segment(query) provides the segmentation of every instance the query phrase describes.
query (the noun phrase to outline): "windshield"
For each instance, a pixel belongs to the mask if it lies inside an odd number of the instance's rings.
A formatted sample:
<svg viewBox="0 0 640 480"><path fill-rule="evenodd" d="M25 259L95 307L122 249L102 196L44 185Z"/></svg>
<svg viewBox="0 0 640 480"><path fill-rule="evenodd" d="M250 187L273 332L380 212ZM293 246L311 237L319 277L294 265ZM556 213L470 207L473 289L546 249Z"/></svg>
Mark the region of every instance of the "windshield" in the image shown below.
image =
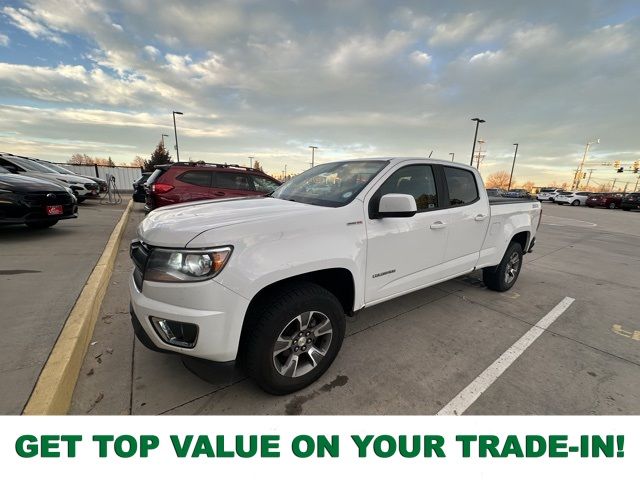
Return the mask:
<svg viewBox="0 0 640 480"><path fill-rule="evenodd" d="M48 163L38 163L43 166L45 166L44 167L54 171L54 172L61 173L65 174L76 175L76 173L66 169L63 167L50 163L46 162Z"/></svg>
<svg viewBox="0 0 640 480"><path fill-rule="evenodd" d="M354 161L330 163L317 166L293 178L272 193L273 198L329 207L341 207L352 201L358 194L388 163L387 161L370 161Z"/></svg>
<svg viewBox="0 0 640 480"><path fill-rule="evenodd" d="M11 157L9 160L19 166L29 171L35 171L45 173L57 173L57 172L34 161L26 159Z"/></svg>

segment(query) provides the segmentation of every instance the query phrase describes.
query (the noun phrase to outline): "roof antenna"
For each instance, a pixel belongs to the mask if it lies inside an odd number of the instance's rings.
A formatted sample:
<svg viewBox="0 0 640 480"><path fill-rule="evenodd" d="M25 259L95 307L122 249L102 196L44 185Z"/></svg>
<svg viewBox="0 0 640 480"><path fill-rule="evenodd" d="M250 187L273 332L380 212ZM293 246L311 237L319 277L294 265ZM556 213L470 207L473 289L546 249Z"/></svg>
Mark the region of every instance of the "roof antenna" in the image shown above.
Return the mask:
<svg viewBox="0 0 640 480"><path fill-rule="evenodd" d="M433 153L433 150L432 149L428 157L428 158L432 158L431 157Z"/></svg>

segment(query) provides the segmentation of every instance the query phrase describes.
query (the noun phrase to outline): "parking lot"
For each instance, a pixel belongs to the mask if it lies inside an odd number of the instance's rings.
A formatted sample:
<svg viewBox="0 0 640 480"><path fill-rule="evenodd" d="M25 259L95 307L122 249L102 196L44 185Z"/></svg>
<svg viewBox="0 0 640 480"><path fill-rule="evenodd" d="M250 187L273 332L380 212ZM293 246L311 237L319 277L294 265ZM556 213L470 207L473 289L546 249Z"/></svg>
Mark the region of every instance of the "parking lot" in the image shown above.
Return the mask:
<svg viewBox="0 0 640 480"><path fill-rule="evenodd" d="M576 299L468 409L467 414L640 414L640 317L640 297L636 294L640 278L640 217L639 213L561 206L544 203L542 224L534 252L526 256L524 269L514 289L502 294L487 290L476 273L369 308L350 319L342 351L327 373L317 383L295 394L279 397L265 394L239 372L221 375L209 371L205 365L191 365L206 381L189 371L179 356L150 352L134 339L128 315L128 278L131 268L127 247L143 214L139 204L135 206L119 252L116 266L74 394L72 414L435 414L566 297Z"/></svg>
<svg viewBox="0 0 640 480"><path fill-rule="evenodd" d="M121 215L125 205L101 205L98 200L90 200L80 206L78 219L63 220L53 227L45 230L32 230L22 225L0 227L0 266L0 306L0 326L3 333L0 337L0 383L3 393L0 397L0 414L20 414L27 401L43 366L47 359L65 321L86 281L103 250L108 238Z"/></svg>

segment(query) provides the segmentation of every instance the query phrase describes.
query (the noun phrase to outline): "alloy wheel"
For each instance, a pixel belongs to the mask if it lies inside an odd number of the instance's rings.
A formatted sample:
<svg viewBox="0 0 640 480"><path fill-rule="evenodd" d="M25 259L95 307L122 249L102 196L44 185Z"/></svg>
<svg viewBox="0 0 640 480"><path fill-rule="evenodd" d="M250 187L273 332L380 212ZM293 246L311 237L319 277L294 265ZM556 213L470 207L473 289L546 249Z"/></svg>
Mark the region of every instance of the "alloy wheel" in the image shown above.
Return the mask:
<svg viewBox="0 0 640 480"><path fill-rule="evenodd" d="M520 257L517 252L513 252L509 259L506 266L505 275L505 283L510 284L515 281L519 271L520 267Z"/></svg>
<svg viewBox="0 0 640 480"><path fill-rule="evenodd" d="M333 330L331 322L328 316L321 312L315 311L308 311L300 314L287 323L276 340L273 349L273 362L276 369L279 374L286 377L299 377L308 373L318 366L328 352L333 336Z"/></svg>

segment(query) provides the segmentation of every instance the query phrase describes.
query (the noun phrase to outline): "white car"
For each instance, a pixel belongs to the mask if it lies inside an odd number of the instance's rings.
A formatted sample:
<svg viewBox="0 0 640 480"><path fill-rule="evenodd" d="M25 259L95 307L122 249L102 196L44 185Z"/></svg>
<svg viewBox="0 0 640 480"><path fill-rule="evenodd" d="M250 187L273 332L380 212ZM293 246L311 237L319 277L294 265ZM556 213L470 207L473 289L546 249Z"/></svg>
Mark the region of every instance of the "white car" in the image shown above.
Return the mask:
<svg viewBox="0 0 640 480"><path fill-rule="evenodd" d="M564 191L555 196L555 203L562 204L566 204L574 206L579 206L586 205L587 198L591 195L591 193L582 191L576 192L570 192Z"/></svg>
<svg viewBox="0 0 640 480"><path fill-rule="evenodd" d="M555 198L558 193L562 192L562 189L547 188L543 188L537 193L536 197L538 201L545 201L545 200L553 202Z"/></svg>
<svg viewBox="0 0 640 480"><path fill-rule="evenodd" d="M346 317L373 305L481 269L486 287L503 292L514 286L522 266L523 255L532 249L541 214L541 203L531 199L488 198L480 174L472 167L424 158L378 158L321 164L294 177L270 195L203 201L154 209L140 224L130 250L135 267L130 282L132 327L142 343L153 350L173 352L218 362L239 362L250 376L267 392L282 394L301 389L318 379L336 358L345 334Z"/></svg>

